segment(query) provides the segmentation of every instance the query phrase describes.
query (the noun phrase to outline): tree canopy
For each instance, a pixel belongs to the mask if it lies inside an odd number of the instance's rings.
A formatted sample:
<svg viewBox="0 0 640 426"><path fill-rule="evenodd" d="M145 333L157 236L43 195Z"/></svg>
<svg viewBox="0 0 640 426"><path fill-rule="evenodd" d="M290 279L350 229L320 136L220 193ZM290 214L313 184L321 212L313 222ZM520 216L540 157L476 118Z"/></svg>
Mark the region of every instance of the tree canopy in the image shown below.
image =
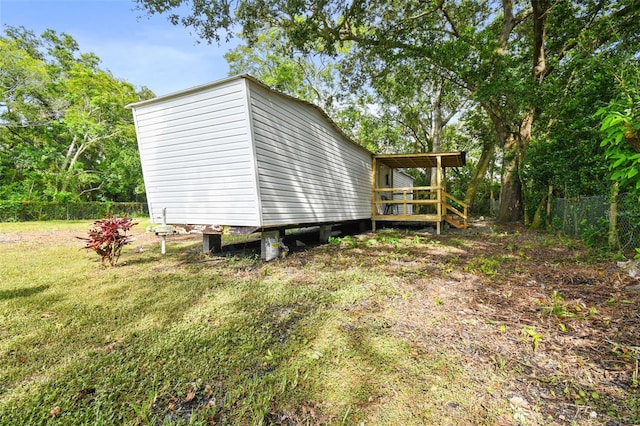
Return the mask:
<svg viewBox="0 0 640 426"><path fill-rule="evenodd" d="M23 28L7 27L0 41L0 84L2 88L0 96L0 198L25 201L46 200L97 200L130 201L145 196L131 112L123 108L127 104L141 99L131 84L117 79L99 67L100 59L93 54L80 52L77 42L69 35L47 30L40 37Z"/></svg>
<svg viewBox="0 0 640 426"><path fill-rule="evenodd" d="M333 0L304 2L288 0L240 0L234 9L227 0L136 0L149 13L167 13L172 23L192 27L201 38L210 42L227 38L234 27L241 26L243 37L254 43L265 29L277 27L284 32L287 42L299 49L335 56L340 49L348 48L348 54L341 69L342 76L353 86L384 87L394 91L394 84L410 77L430 75L427 81L443 81L448 93L460 93L481 105L494 128L503 163L500 220L509 221L521 218L523 211L523 164L533 136L538 129L534 124L546 108L548 96L561 94L575 75L568 71L584 58L592 56L632 58L639 51L637 27L640 9L638 0L576 1L533 0L529 1L467 1L457 2L441 0L400 2L380 0L370 2ZM414 79L401 87L408 98L416 94L425 86Z"/></svg>

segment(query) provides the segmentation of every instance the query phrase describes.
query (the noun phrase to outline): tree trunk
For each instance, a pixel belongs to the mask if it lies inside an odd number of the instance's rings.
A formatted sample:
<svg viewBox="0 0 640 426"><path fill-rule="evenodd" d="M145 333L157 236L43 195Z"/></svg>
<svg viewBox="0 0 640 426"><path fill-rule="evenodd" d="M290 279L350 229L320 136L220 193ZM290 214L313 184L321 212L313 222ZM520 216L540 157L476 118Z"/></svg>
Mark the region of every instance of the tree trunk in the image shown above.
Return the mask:
<svg viewBox="0 0 640 426"><path fill-rule="evenodd" d="M554 189L553 185L549 185L548 196L547 195L546 217L546 227L548 231L551 227L552 221L551 214L552 216L553 194L553 189Z"/></svg>
<svg viewBox="0 0 640 426"><path fill-rule="evenodd" d="M539 229L542 227L543 221L543 211L544 211L547 204L547 197L544 197L540 202L537 208L536 209L533 219L530 225L532 229Z"/></svg>
<svg viewBox="0 0 640 426"><path fill-rule="evenodd" d="M522 183L520 173L520 168L522 160L530 142L533 122L536 112L535 107L531 107L528 111L524 111L519 123L506 115L502 114L499 107L490 103L482 105L490 116L502 145L503 151L503 162L502 183L500 199L500 208L497 221L503 223L518 221L522 216L524 211L522 199ZM550 5L548 0L531 0L533 15L533 53L532 76L537 85L542 85L548 71L545 52L546 30L546 21ZM508 36L513 30L515 23L512 12L513 2L509 0L503 0L504 15L502 36L500 41L503 49L508 42ZM502 55L504 51L499 49L497 53Z"/></svg>
<svg viewBox="0 0 640 426"><path fill-rule="evenodd" d="M472 204L479 187L482 182L493 157L495 150L495 142L491 142L483 145L482 153L472 177L465 195L465 203Z"/></svg>
<svg viewBox="0 0 640 426"><path fill-rule="evenodd" d="M611 249L615 249L619 248L618 240L618 200L619 184L616 180L612 186L610 200L610 218L609 225L608 244Z"/></svg>
<svg viewBox="0 0 640 426"><path fill-rule="evenodd" d="M441 82L436 99L435 100L433 108L433 119L431 136L432 145L431 152L435 153L441 151L441 142L443 129L449 119L445 120L443 116L442 105L442 99L444 87L444 83ZM436 182L438 170L432 167L430 181L432 186Z"/></svg>
<svg viewBox="0 0 640 426"><path fill-rule="evenodd" d="M509 122L500 116L499 109L490 104L482 104L483 107L490 117L503 150L503 159L502 182L500 196L500 207L497 219L498 224L519 221L523 214L522 191L522 184L520 174L520 166L526 150L531 139L531 132L534 115L534 111L530 111L524 114L516 131L512 130Z"/></svg>
<svg viewBox="0 0 640 426"><path fill-rule="evenodd" d="M512 140L507 143L512 146L505 146L503 162L502 184L500 195L500 207L497 220L498 223L506 223L520 221L523 212L522 197L522 186L519 174L519 164L516 145L511 137Z"/></svg>

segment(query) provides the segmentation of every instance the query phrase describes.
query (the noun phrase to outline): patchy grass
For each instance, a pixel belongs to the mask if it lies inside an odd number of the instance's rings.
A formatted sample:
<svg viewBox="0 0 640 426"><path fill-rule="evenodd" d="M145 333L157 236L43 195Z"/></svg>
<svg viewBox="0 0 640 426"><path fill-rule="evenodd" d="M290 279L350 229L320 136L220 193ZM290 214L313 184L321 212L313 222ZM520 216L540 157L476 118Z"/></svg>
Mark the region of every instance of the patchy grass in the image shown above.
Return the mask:
<svg viewBox="0 0 640 426"><path fill-rule="evenodd" d="M640 423L637 363L638 282L615 273L613 263L583 263L587 249L522 229L476 229L436 237L424 232L391 230L331 239L331 244L293 251L288 257L266 264L255 256L232 252L221 258L200 255L200 236L170 238L166 257L159 254L157 239L140 234L137 242L124 248L119 267L104 269L74 236L87 230L89 222L0 224L0 424L381 424L487 424L614 425ZM144 231L144 222L133 230Z"/></svg>

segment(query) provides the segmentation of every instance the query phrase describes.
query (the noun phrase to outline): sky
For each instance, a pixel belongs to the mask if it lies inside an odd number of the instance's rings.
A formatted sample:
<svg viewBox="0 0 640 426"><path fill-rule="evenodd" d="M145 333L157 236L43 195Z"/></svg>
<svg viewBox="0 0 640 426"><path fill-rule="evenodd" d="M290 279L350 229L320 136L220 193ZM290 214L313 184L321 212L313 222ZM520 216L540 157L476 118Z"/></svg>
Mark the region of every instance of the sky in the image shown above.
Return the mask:
<svg viewBox="0 0 640 426"><path fill-rule="evenodd" d="M198 43L198 38L184 27L172 25L165 16L148 17L136 8L135 0L0 0L0 26L22 26L38 35L48 29L68 34L76 40L82 53L94 52L101 60L101 68L109 70L114 77L131 83L138 88L146 86L159 96L227 77L230 70L223 56L239 42L233 41L229 44L216 44Z"/></svg>

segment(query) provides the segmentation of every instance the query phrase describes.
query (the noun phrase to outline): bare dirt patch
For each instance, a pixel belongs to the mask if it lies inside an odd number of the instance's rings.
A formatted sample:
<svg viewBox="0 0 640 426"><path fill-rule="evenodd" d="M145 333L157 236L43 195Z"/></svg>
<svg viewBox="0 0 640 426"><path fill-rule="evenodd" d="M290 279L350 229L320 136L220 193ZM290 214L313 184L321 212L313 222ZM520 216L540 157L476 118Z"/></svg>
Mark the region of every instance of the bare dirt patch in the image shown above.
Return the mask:
<svg viewBox="0 0 640 426"><path fill-rule="evenodd" d="M609 425L638 424L640 420L640 392L638 380L640 305L640 280L630 277L611 260L603 260L575 241L564 241L551 235L533 232L523 227L491 228L483 224L464 231L454 231L438 236L431 233L399 230L357 236L355 242L345 238L339 246L330 247L322 261L315 252L313 262L321 261L328 268L378 268L395 277L402 277L400 292L408 296L361 304L353 309L364 311L385 311L387 331L408 342L417 357L442 352L463 360L469 386L477 386L477 404L489 406L494 399L508 400L511 412L497 418L498 424ZM286 260L286 264L305 266L311 253L297 253Z"/></svg>
<svg viewBox="0 0 640 426"><path fill-rule="evenodd" d="M87 222L87 230L68 229L50 230L34 230L19 232L0 232L0 244L12 244L17 243L70 245L77 244L80 248L84 244L79 238L87 237L87 232L92 223ZM153 233L147 232L145 227L135 226L127 234L131 236L133 241L129 247L144 246L155 244L159 244L160 238ZM168 237L169 243L173 242L196 241L202 239L201 235L191 234L183 234L181 235L172 235Z"/></svg>

